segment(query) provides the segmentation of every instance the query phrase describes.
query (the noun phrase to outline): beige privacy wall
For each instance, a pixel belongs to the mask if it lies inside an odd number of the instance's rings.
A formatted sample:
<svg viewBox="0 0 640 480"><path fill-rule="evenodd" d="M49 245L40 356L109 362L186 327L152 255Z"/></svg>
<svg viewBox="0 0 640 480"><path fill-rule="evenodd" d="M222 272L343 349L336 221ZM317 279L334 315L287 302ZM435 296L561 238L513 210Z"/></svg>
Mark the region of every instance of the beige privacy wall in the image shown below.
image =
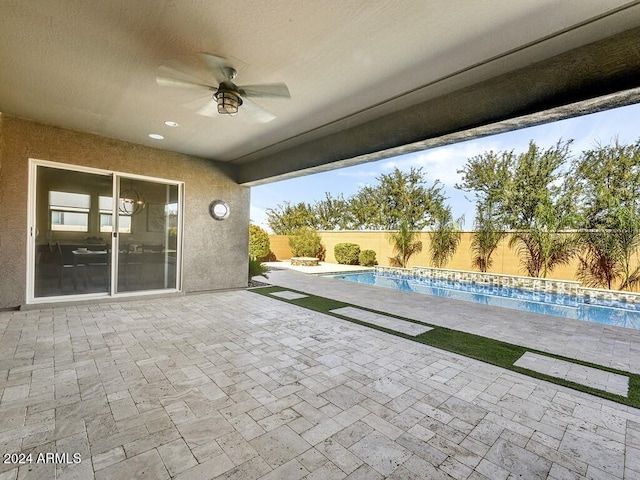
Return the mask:
<svg viewBox="0 0 640 480"><path fill-rule="evenodd" d="M229 175L224 164L209 161L204 159L45 125L0 113L0 308L10 308L24 304L26 300L26 279L28 168L30 158L180 181L185 184L184 219L183 291L187 292L246 287L248 264L248 236L250 189L238 185ZM208 204L215 199L221 199L229 203L231 214L226 221L215 221L208 215Z"/></svg>
<svg viewBox="0 0 640 480"><path fill-rule="evenodd" d="M389 265L389 257L393 256L393 250L388 238L388 232L382 231L330 231L320 233L323 245L326 249L326 261L335 263L334 250L335 244L346 242L358 244L362 250L370 249L375 251L377 260L380 265ZM489 272L514 275L526 275L521 268L515 250L508 247L508 239L501 242L492 257L493 265ZM453 259L447 264L445 268L463 270L476 270L472 265L472 253L470 248L471 232L463 232L461 242ZM278 260L291 258L291 251L288 244L288 237L283 235L270 235L271 249ZM429 234L423 231L420 235L423 244L423 248L421 253L410 258L409 266L432 266L429 255ZM577 268L578 263L575 258L569 265L556 268L547 277L568 280L574 280L574 274Z"/></svg>

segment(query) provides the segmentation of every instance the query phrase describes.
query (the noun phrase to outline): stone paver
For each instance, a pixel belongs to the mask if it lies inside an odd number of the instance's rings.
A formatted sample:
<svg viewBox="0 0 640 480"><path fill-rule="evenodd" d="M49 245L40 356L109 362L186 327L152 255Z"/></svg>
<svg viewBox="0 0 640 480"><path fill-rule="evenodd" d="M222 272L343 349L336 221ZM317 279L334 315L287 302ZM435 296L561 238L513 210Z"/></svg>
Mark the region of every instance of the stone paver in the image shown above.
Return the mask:
<svg viewBox="0 0 640 480"><path fill-rule="evenodd" d="M425 326L373 312L371 312L353 307L344 307L330 311L333 313L365 322L412 336L416 336L433 329L431 327Z"/></svg>
<svg viewBox="0 0 640 480"><path fill-rule="evenodd" d="M299 299L308 297L308 295L306 295L291 291L281 291L279 292L275 292L271 293L272 296L276 296L277 297L286 299L291 300Z"/></svg>
<svg viewBox="0 0 640 480"><path fill-rule="evenodd" d="M533 478L639 478L640 411L329 316L246 291L238 291L0 313L0 442L3 452L80 454L81 463L0 464L0 478L119 478L176 479L333 478L365 479L446 478L480 479Z"/></svg>
<svg viewBox="0 0 640 480"><path fill-rule="evenodd" d="M436 325L480 335L546 352L640 374L640 330L631 329L532 313L481 304L406 292L351 282L345 287L346 282L333 278L302 274L298 272L285 270L270 272L268 283L345 302L353 305L390 313L429 324Z"/></svg>
<svg viewBox="0 0 640 480"><path fill-rule="evenodd" d="M626 397L628 395L629 383L629 377L553 358L530 352L525 352L513 365L577 383Z"/></svg>

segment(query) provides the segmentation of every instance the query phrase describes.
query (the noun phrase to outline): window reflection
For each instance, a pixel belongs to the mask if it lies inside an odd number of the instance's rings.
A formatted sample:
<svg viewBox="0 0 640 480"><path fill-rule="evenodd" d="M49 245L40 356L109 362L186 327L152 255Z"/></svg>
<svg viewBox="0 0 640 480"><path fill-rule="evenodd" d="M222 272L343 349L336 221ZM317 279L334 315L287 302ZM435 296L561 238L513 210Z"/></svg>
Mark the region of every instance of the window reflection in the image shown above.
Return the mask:
<svg viewBox="0 0 640 480"><path fill-rule="evenodd" d="M99 196L109 196L113 188L112 176L91 174L82 172L38 166L35 205L36 207L34 297L73 295L84 293L106 293L110 290L111 263L110 259L111 243L111 236L100 228L100 219Z"/></svg>
<svg viewBox="0 0 640 480"><path fill-rule="evenodd" d="M90 200L90 195L69 192L49 191L49 205L51 229L57 231L65 231L88 232L89 222Z"/></svg>
<svg viewBox="0 0 640 480"><path fill-rule="evenodd" d="M99 196L100 222L100 232L105 233L109 233L113 231L113 223L112 206L113 198L110 196ZM119 225L118 229L119 233L131 233L131 216L127 215L119 215Z"/></svg>

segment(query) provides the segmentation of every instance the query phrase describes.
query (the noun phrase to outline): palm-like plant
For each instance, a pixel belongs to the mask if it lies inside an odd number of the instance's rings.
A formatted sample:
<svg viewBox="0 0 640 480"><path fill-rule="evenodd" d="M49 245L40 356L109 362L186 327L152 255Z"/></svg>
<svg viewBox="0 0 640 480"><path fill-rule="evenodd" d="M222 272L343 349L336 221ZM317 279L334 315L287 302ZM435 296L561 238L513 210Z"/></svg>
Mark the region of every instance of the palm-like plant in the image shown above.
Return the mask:
<svg viewBox="0 0 640 480"><path fill-rule="evenodd" d="M577 243L572 233L552 232L536 229L531 230L512 233L509 243L509 247L515 247L523 268L529 276L545 278L555 267L568 264L575 255L577 250Z"/></svg>
<svg viewBox="0 0 640 480"><path fill-rule="evenodd" d="M254 256L249 256L248 273L248 282L251 282L252 278L256 276L261 276L266 279L268 278L267 274L269 271L268 267L262 263L262 261Z"/></svg>
<svg viewBox="0 0 640 480"><path fill-rule="evenodd" d="M430 234L430 254L432 265L437 268L443 268L453 257L457 249L461 239L461 232L463 216L456 221L453 220L452 214L450 208L440 208L435 216L435 228Z"/></svg>
<svg viewBox="0 0 640 480"><path fill-rule="evenodd" d="M566 228L574 224L574 219L572 215L562 215L549 203L541 203L536 209L535 221L529 230L519 231L512 233L509 243L509 247L515 247L523 268L529 276L538 277L546 277L556 266L568 264L576 254L578 249L577 237L572 233L567 232Z"/></svg>
<svg viewBox="0 0 640 480"><path fill-rule="evenodd" d="M422 251L422 243L419 239L419 233L410 229L407 221L403 219L399 223L399 230L389 233L389 241L393 246L393 250L394 256L389 258L391 266L406 268L410 257Z"/></svg>
<svg viewBox="0 0 640 480"><path fill-rule="evenodd" d="M629 208L621 207L616 209L614 215L616 227L612 233L618 245L619 257L619 261L622 267L622 280L619 288L622 290L632 288L640 283L640 265L632 266L632 258L637 251L640 244L640 218Z"/></svg>
<svg viewBox="0 0 640 480"><path fill-rule="evenodd" d="M594 229L580 232L579 236L583 249L582 253L578 256L579 264L576 275L577 279L587 287L591 287L612 289L614 285L622 276L622 269L616 259L616 239L604 229Z"/></svg>
<svg viewBox="0 0 640 480"><path fill-rule="evenodd" d="M579 267L576 275L585 285L593 287L604 287L610 289L614 288L617 282L619 290L630 289L640 284L640 265L633 265L632 260L640 245L640 219L629 208L623 207L612 208L605 227L581 231L580 238L584 253L579 258Z"/></svg>
<svg viewBox="0 0 640 480"><path fill-rule="evenodd" d="M503 228L497 222L492 214L492 208L489 206L485 208L478 206L475 223L475 230L471 236L471 248L473 255L472 265L482 272L487 272L492 264L492 256L499 243L506 235Z"/></svg>

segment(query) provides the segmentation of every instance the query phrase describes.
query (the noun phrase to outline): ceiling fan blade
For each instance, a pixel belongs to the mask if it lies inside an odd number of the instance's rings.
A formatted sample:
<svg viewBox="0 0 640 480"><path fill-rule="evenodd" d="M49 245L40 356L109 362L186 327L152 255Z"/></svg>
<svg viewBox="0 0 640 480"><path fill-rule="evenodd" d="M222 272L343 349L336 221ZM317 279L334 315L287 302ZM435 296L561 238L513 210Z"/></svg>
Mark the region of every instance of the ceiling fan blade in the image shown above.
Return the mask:
<svg viewBox="0 0 640 480"><path fill-rule="evenodd" d="M213 117L218 116L217 104L215 101L211 100L212 101L209 101L195 112L199 115L210 117Z"/></svg>
<svg viewBox="0 0 640 480"><path fill-rule="evenodd" d="M197 96L198 97L193 100L188 101L180 104L185 108L190 110L195 111L201 108L206 104L212 99L212 95L206 92L205 92Z"/></svg>
<svg viewBox="0 0 640 480"><path fill-rule="evenodd" d="M175 68L165 65L161 65L157 70L157 74L156 81L159 85L163 86L184 88L217 90L217 88L210 85L201 79L195 76Z"/></svg>
<svg viewBox="0 0 640 480"><path fill-rule="evenodd" d="M206 81L196 75L186 72L187 68L182 65L179 65L184 68L175 68L165 64L166 65L160 65L156 71L157 72L158 84L162 85L184 87L188 87L188 84L203 85L207 87L212 87Z"/></svg>
<svg viewBox="0 0 640 480"><path fill-rule="evenodd" d="M245 112L252 118L257 121L261 123L267 123L273 120L277 117L271 113L261 107L247 98L243 99L243 103L240 107L240 112Z"/></svg>
<svg viewBox="0 0 640 480"><path fill-rule="evenodd" d="M238 87L241 96L251 98L291 98L289 90L286 84L282 83L274 83L272 84L246 85Z"/></svg>
<svg viewBox="0 0 640 480"><path fill-rule="evenodd" d="M206 65L219 83L231 81L235 75L235 70L229 60L223 57L213 54L202 52L200 52L200 55Z"/></svg>
<svg viewBox="0 0 640 480"><path fill-rule="evenodd" d="M161 76L157 76L156 81L158 85L171 87L188 88L201 90L204 89L216 91L216 88L206 84L202 83L196 83L189 81L182 80L168 77Z"/></svg>

